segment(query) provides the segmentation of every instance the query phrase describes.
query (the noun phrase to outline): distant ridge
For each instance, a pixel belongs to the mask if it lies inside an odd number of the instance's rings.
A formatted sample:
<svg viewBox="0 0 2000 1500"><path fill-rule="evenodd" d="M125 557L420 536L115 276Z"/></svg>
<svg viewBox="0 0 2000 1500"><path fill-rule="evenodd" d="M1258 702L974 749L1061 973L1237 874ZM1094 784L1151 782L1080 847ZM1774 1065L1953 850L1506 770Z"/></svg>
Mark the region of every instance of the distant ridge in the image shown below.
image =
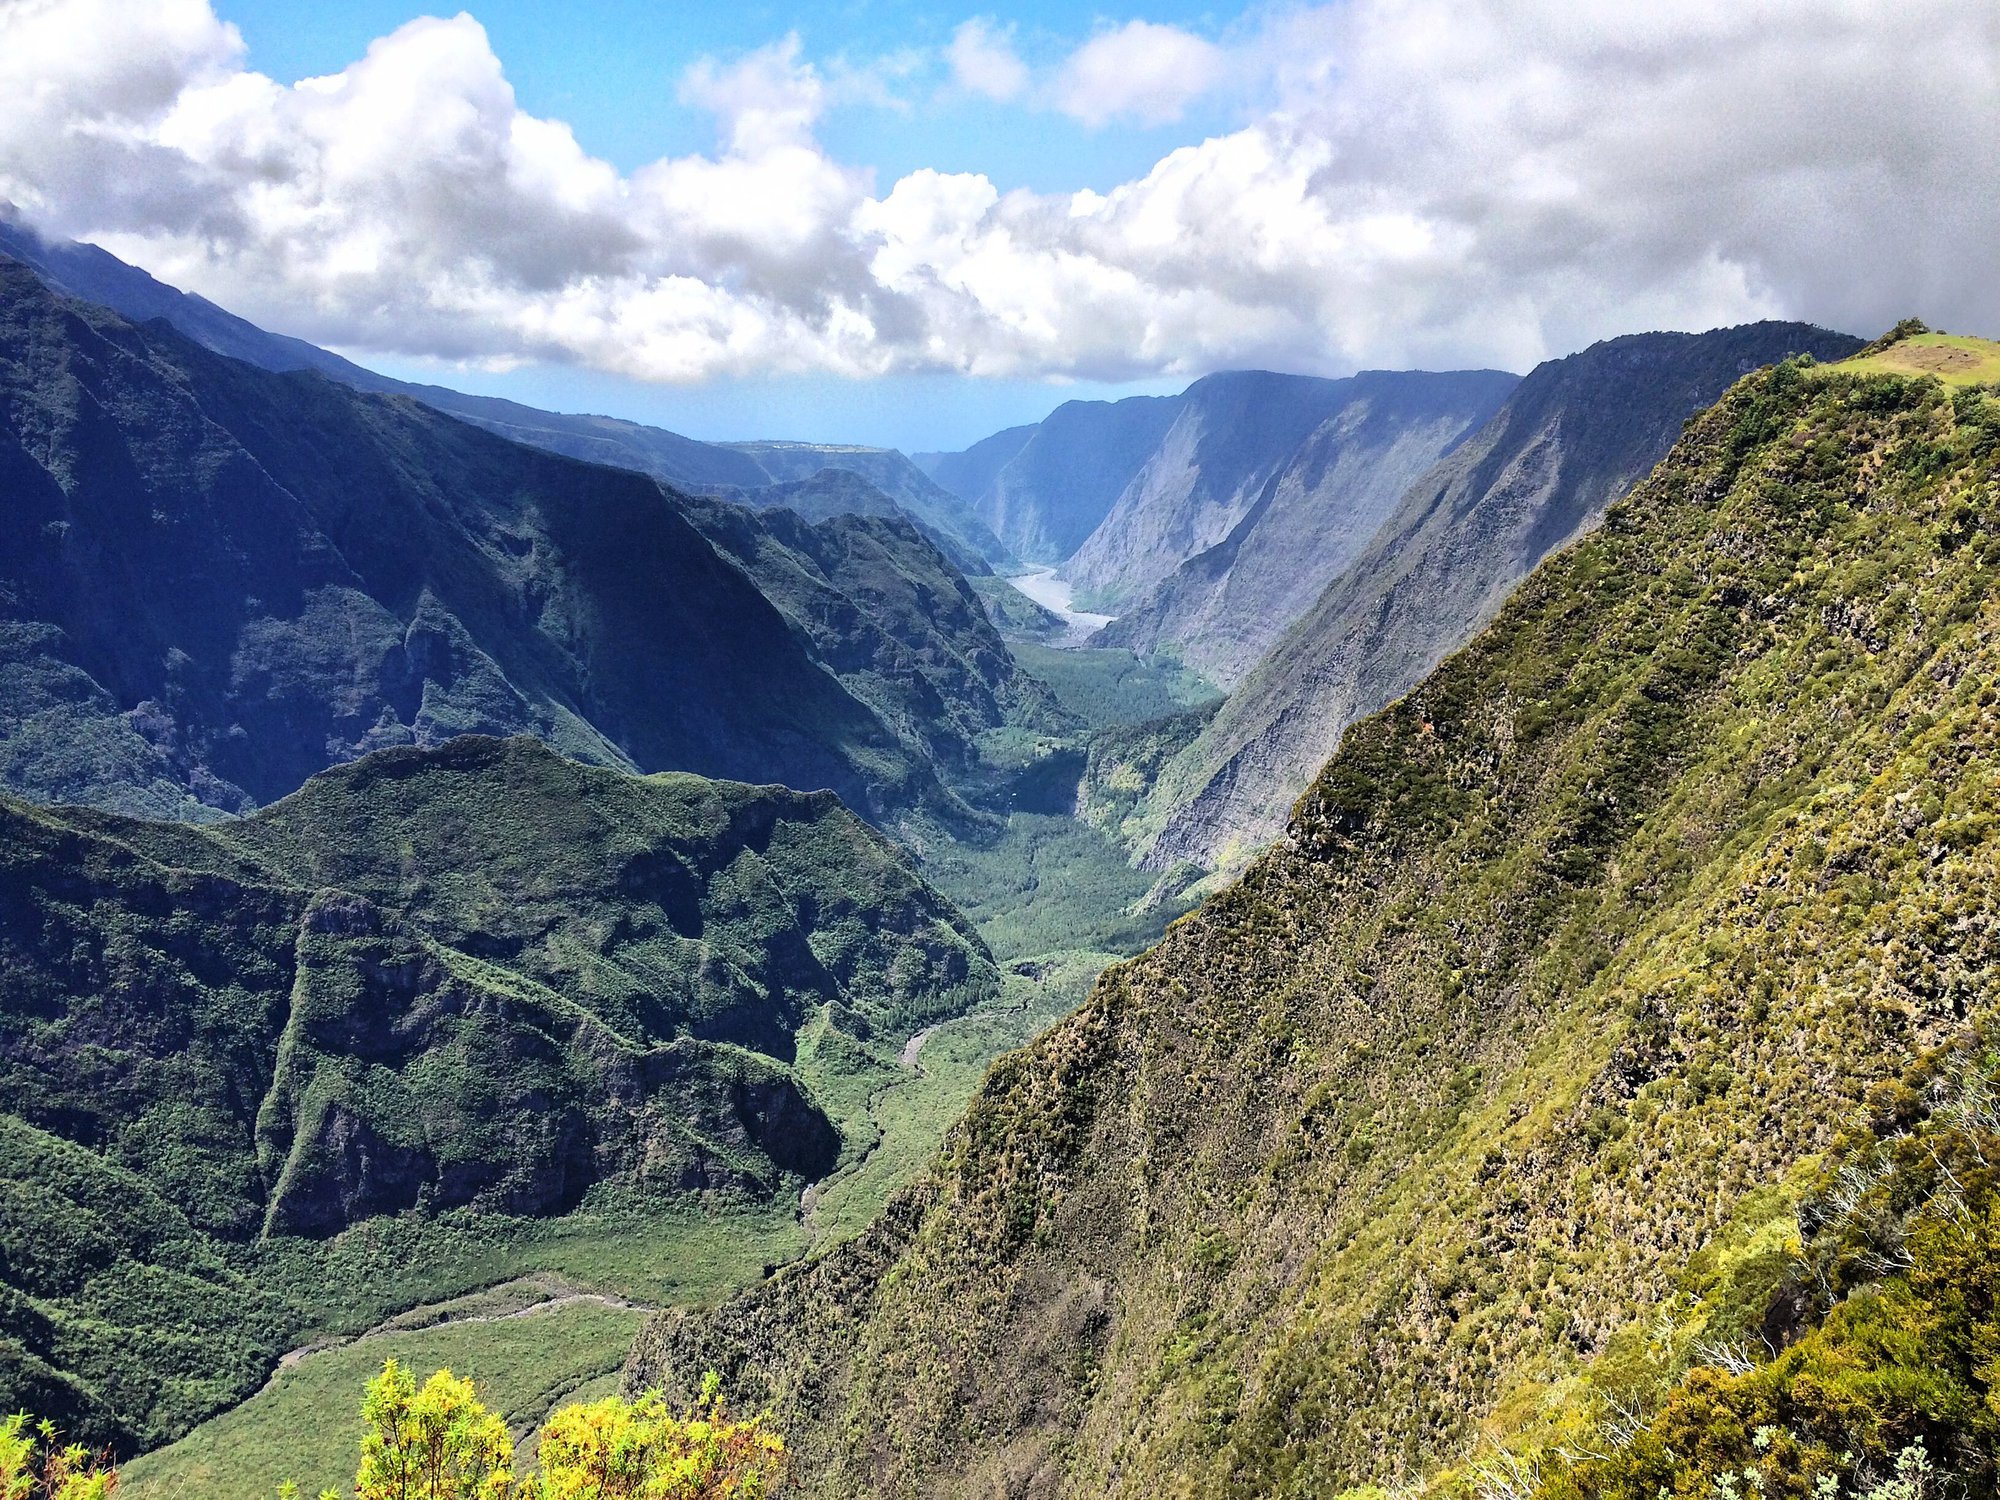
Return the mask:
<svg viewBox="0 0 2000 1500"><path fill-rule="evenodd" d="M1165 768L1150 800L1161 830L1144 852L1145 863L1163 869L1182 859L1209 866L1238 860L1278 836L1295 800L1350 723L1392 702L1477 630L1543 558L1590 526L1668 452L1689 417L1712 403L1744 374L1799 353L1836 360L1861 347L1860 339L1804 324L1767 321L1699 334L1651 333L1620 337L1536 367L1481 430L1411 485L1364 549L1252 671L1200 736Z"/></svg>
<svg viewBox="0 0 2000 1500"><path fill-rule="evenodd" d="M904 517L837 516L778 542L773 520L727 505L732 549L745 529L797 559L774 599L696 523L721 523L640 473L581 462L504 440L406 397L360 392L310 371L275 373L211 352L160 319L141 325L50 291L26 265L0 259L0 472L13 512L0 534L0 783L43 802L84 802L142 815L209 817L275 801L327 766L397 743L435 743L460 732L532 733L577 758L644 772L671 769L836 792L862 814L887 823L916 810L960 820L972 813L939 778L971 757L970 736L1003 723L1043 723L1054 707L1018 670L965 581Z"/></svg>
<svg viewBox="0 0 2000 1500"><path fill-rule="evenodd" d="M795 464L766 467L754 453L760 447L806 448L811 445L730 445L701 442L661 428L613 417L549 412L507 400L388 378L303 340L267 331L199 296L176 289L93 245L50 239L0 210L0 254L26 263L58 290L106 306L137 322L161 318L204 347L272 371L313 370L359 390L405 395L518 442L587 461L632 469L690 491L748 490L807 477ZM1008 561L1008 553L948 491L940 490L893 450L825 448L812 468L832 467L880 476L907 469L915 482L900 485L913 497L912 515L951 545L961 567Z"/></svg>

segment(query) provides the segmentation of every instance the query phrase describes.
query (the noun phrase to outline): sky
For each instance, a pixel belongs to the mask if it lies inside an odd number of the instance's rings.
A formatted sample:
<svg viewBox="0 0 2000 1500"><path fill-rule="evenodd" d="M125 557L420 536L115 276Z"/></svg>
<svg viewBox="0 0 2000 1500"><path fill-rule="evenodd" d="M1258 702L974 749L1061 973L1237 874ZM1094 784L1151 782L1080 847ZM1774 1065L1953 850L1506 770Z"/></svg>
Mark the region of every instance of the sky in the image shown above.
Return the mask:
<svg viewBox="0 0 2000 1500"><path fill-rule="evenodd" d="M471 1L466 12L389 0L0 0L0 198L45 231L85 238L269 327L323 343L384 371L567 409L616 412L707 438L768 436L955 448L1070 399L1172 390L1213 369L1526 368L1616 333L1793 316L1870 335L1910 313L1957 331L1999 333L2000 7L1987 0L1264 0L1246 7L1165 0L1125 7L836 0L820 4Z"/></svg>

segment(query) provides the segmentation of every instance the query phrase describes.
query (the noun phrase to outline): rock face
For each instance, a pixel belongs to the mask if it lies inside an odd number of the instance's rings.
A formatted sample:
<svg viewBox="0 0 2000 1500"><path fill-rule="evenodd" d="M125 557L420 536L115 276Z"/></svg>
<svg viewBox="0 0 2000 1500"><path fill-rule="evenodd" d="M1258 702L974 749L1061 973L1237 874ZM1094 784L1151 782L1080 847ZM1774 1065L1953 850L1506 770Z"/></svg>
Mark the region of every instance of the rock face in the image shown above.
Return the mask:
<svg viewBox="0 0 2000 1500"><path fill-rule="evenodd" d="M24 266L0 261L0 465L13 513L0 539L0 652L8 710L0 722L0 782L39 800L85 802L148 815L198 816L271 802L326 766L393 743L438 743L460 732L535 733L573 756L639 770L679 769L838 791L851 805L884 820L914 806L954 811L921 738L889 726L816 653L814 634L775 605L690 522L688 505L642 475L583 464L507 442L402 398L364 395L310 373L277 375L209 353L158 322L144 327L50 293ZM903 644L923 656L979 658L982 699L949 708L973 721L1014 678L985 616L960 609L963 579L904 522L880 519L869 533L916 570L906 584L947 606L920 640L918 609L903 612ZM859 615L884 584L881 547L845 594L839 577L819 580Z"/></svg>
<svg viewBox="0 0 2000 1500"><path fill-rule="evenodd" d="M1277 837L1295 799L1349 724L1400 696L1493 614L1511 590L1541 559L1588 527L1666 453L1687 419L1747 372L1800 352L1831 360L1855 351L1859 340L1800 324L1762 323L1703 334L1644 334L1615 339L1536 368L1483 427L1408 489L1369 542L1241 684L1199 739L1166 768L1151 797L1155 837L1144 853L1147 864L1163 869L1182 859L1209 866L1229 862Z"/></svg>
<svg viewBox="0 0 2000 1500"><path fill-rule="evenodd" d="M282 1344L286 1316L243 1253L225 1276L217 1246L286 1236L327 1237L385 1213L555 1216L602 1189L633 1205L784 1203L833 1167L843 1142L799 1050L808 1026L887 1047L998 992L993 962L957 912L833 796L580 766L534 740L463 737L431 750L390 749L327 773L272 807L208 828L0 800L0 1138L9 1142L10 1188L33 1213L0 1216L0 1306L28 1297L42 1326L18 1369L0 1358L0 1401L65 1391L51 1415L127 1441L205 1415ZM113 1235L52 1280L36 1269L59 1224L142 1223L155 1202L161 1225L125 1243ZM160 1323L177 1329L171 1350L152 1343Z"/></svg>
<svg viewBox="0 0 2000 1500"><path fill-rule="evenodd" d="M1227 372L1199 380L1178 398L1173 421L1104 517L1064 565L1064 572L1084 602L1115 610L1143 593L1185 560L1227 539L1304 440L1352 395L1344 382L1257 372Z"/></svg>
<svg viewBox="0 0 2000 1500"><path fill-rule="evenodd" d="M1029 563L1056 564L1068 558L1098 526L1172 424L1179 407L1179 397L1136 397L1114 402L1069 402L1059 407L1027 434L1004 462L993 468L989 461L1000 455L982 445L968 452L981 455L958 470L966 486L990 471L990 480L975 494L965 494L982 520L1018 558ZM959 456L949 455L937 459L941 471Z"/></svg>
<svg viewBox="0 0 2000 1500"><path fill-rule="evenodd" d="M1166 647L1226 690L1233 687L1361 551L1409 486L1485 423L1517 383L1516 376L1480 370L1453 374L1368 372L1330 385L1327 414L1260 483L1261 462L1224 485L1233 495L1203 520L1188 512L1194 490L1216 488L1215 477L1233 466L1213 453L1194 452L1175 489L1189 492L1186 498L1141 500L1131 489L1071 566L1072 577L1085 576L1087 553L1111 555L1138 547L1145 532L1169 531L1177 538L1160 556L1182 550L1193 536L1240 512L1224 539L1195 553L1126 606L1093 643L1151 654ZM1255 404L1269 400L1268 381L1243 381L1239 395ZM1241 424L1227 411L1207 417L1209 424ZM1161 477L1149 463L1147 483Z"/></svg>
<svg viewBox="0 0 2000 1500"><path fill-rule="evenodd" d="M1082 1011L995 1067L928 1172L857 1242L700 1313L656 1319L635 1348L627 1385L685 1391L713 1368L736 1400L772 1406L808 1495L830 1497L1337 1495L1364 1487L1412 1491L1489 1439L1588 1445L1592 1428L1556 1419L1624 1383L1649 1348L1798 1325L1785 1256L1804 1168L1865 1113L1894 1125L1916 1093L1895 1083L1913 1058L1948 1042L1986 1066L2000 993L2000 398L1925 382L1788 363L1736 384L1636 490L1514 591L1484 630L1386 711L1355 724L1298 805L1286 840L1140 958L1109 970ZM1746 1270L1723 1332L1689 1312L1730 1264ZM1908 1325L1863 1298L1851 1326L1901 1349ZM1748 1444L1732 1389L1708 1369L1717 1407ZM1552 431L1567 463L1590 445L1557 417ZM1507 465L1497 444L1461 450L1463 463ZM1587 490L1550 527L1592 515Z"/></svg>

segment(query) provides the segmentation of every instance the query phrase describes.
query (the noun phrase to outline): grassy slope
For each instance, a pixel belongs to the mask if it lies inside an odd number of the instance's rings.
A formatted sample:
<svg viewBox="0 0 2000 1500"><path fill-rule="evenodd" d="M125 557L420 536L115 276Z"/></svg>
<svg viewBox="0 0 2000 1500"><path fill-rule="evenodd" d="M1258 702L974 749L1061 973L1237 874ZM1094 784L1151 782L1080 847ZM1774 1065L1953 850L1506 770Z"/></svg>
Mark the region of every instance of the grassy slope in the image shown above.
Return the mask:
<svg viewBox="0 0 2000 1500"><path fill-rule="evenodd" d="M464 1321L421 1330L387 1332L305 1357L277 1374L264 1390L178 1444L129 1464L121 1474L120 1493L134 1497L271 1495L285 1479L296 1480L305 1495L351 1484L362 1433L358 1397L364 1384L390 1356L422 1372L442 1367L472 1378L481 1396L522 1437L558 1402L617 1367L643 1314L638 1310L588 1300L516 1311L499 1307L467 1313L494 1321Z"/></svg>
<svg viewBox="0 0 2000 1500"><path fill-rule="evenodd" d="M1841 368L1856 373L1887 373L1910 376L1934 376L1951 387L2000 383L2000 342L1971 336L1926 332L1905 337L1844 362Z"/></svg>
<svg viewBox="0 0 2000 1500"><path fill-rule="evenodd" d="M1094 728L1136 724L1214 702L1219 695L1202 677L1165 659L1149 663L1126 649L1064 649L1017 641L1013 649L1024 668L1050 685L1060 705Z"/></svg>
<svg viewBox="0 0 2000 1500"><path fill-rule="evenodd" d="M1661 1310L1700 1250L1756 1191L1782 1193L1873 1083L1992 1003L2000 959L2000 723L1995 488L2000 402L1923 383L1785 368L1749 379L1700 421L1639 493L1528 581L1485 633L1397 706L1355 728L1301 806L1294 838L1140 960L1111 971L1083 1011L995 1070L923 1184L848 1248L699 1319L660 1319L642 1339L630 1377L676 1381L715 1364L748 1396L777 1400L817 1494L1319 1495L1364 1482L1405 1483L1532 1419L1545 1395Z"/></svg>

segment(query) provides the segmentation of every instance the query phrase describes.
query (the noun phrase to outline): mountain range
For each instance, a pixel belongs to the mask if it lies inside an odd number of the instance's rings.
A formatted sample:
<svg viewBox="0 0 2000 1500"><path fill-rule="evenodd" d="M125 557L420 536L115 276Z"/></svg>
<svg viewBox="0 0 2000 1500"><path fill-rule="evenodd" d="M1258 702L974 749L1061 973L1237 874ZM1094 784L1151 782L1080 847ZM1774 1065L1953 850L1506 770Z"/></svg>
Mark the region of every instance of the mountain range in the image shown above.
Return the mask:
<svg viewBox="0 0 2000 1500"><path fill-rule="evenodd" d="M327 766L388 744L438 742L460 732L535 733L577 758L644 771L675 769L836 791L871 817L970 815L939 775L969 761L968 735L1009 722L1047 723L1057 710L1019 671L960 573L902 516L834 515L814 526L674 494L644 475L562 458L500 439L408 398L360 392L311 371L276 373L213 353L157 319L142 326L52 292L23 264L0 260L0 463L17 515L0 544L0 646L7 664L0 779L31 797L176 817L235 811L278 799Z"/></svg>
<svg viewBox="0 0 2000 1500"><path fill-rule="evenodd" d="M1233 863L1279 835L1292 804L1350 724L1406 693L1449 651L1470 637L1539 562L1590 526L1664 457L1685 423L1750 371L1801 353L1832 361L1857 352L1860 340L1807 325L1767 322L1697 334L1648 334L1620 337L1537 367L1479 429L1400 492L1370 536L1356 539L1319 594L1293 616L1301 595L1266 586L1237 601L1225 594L1203 627L1209 636L1251 619L1252 639L1272 642L1234 681L1231 697L1198 738L1163 766L1135 827L1145 863L1162 869L1184 859L1208 866ZM1105 633L1107 640L1157 646L1160 639L1120 620ZM1253 530L1229 572L1232 591L1245 570L1240 553L1261 540ZM1307 550L1293 541L1264 572L1282 578L1282 557Z"/></svg>
<svg viewBox="0 0 2000 1500"><path fill-rule="evenodd" d="M1528 1497L1704 1493L1830 1476L1821 1493L1854 1493L1927 1464L1984 1485L1991 1366L1978 1363L1991 1168L1924 1152L1912 1129L1986 1137L2000 935L2000 656L1999 401L1989 392L1796 359L1738 381L1581 540L1548 556L1473 639L1387 709L1354 725L1297 805L1284 841L1142 957L1108 972L1082 1010L994 1068L933 1164L859 1240L706 1311L660 1316L636 1346L626 1385L684 1392L707 1369L785 1428L810 1496L1330 1495L1407 1487ZM1468 473L1501 453L1467 444Z"/></svg>
<svg viewBox="0 0 2000 1500"><path fill-rule="evenodd" d="M318 1374L307 1340L367 1361L442 1321L474 1352L532 1274L541 1406L624 1365L624 1390L767 1411L803 1495L832 1497L1463 1495L1492 1500L1978 1495L1995 1482L1994 1209L2000 1202L2000 589L2000 349L1906 323L1873 345L1798 323L1613 339L1529 372L1212 375L1178 396L1070 405L956 455L686 437L389 382L80 248L0 227L0 777L0 1397L129 1455L133 1492L263 1492ZM997 574L1024 562L1120 613L1089 645ZM595 1302L595 1331L563 1343L565 1307Z"/></svg>
<svg viewBox="0 0 2000 1500"><path fill-rule="evenodd" d="M389 378L303 340L269 332L199 296L166 285L95 246L48 238L0 208L0 255L31 267L51 288L114 310L137 324L160 318L206 349L276 372L310 370L365 392L402 395L521 443L594 463L636 470L684 491L743 495L812 479L821 469L861 474L889 494L969 571L1012 560L1006 550L955 495L938 487L898 452L857 446L796 443L710 444L621 418L548 412L507 400Z"/></svg>

